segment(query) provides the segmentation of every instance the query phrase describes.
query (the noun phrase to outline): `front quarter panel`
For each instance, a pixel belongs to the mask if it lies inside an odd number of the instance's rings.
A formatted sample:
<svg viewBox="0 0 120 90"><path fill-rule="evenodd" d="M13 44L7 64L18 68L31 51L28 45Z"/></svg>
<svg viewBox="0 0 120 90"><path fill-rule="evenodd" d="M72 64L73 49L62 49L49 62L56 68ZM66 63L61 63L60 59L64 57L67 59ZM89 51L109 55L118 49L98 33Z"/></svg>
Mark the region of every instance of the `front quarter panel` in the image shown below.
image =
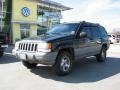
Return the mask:
<svg viewBox="0 0 120 90"><path fill-rule="evenodd" d="M54 42L53 45L53 49L52 47L53 51L58 51L65 48L74 48L73 42L74 44L74 39L72 38L73 39L60 40Z"/></svg>

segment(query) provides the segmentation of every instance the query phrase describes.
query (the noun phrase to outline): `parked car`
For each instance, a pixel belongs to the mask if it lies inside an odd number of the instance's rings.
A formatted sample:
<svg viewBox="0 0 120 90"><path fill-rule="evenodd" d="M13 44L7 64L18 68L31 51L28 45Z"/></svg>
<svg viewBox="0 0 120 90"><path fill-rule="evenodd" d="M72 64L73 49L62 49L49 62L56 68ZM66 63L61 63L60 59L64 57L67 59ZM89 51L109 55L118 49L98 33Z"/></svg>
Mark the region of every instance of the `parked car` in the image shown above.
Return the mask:
<svg viewBox="0 0 120 90"><path fill-rule="evenodd" d="M14 50L13 48L13 53L18 59L22 60L23 65L28 68L35 68L37 64L41 64L50 65L54 67L55 68L53 68L57 75L65 75L70 73L72 69L73 63L73 61L78 60L85 57L94 56L96 57L98 62L105 62L106 58L106 54L110 44L109 45L109 40L107 34L107 33L104 27L98 24L91 23L83 21L84 22L74 23L66 23L58 25L55 26L51 29L44 35L40 37L34 38L30 38L17 42L16 42Z"/></svg>
<svg viewBox="0 0 120 90"><path fill-rule="evenodd" d="M113 44L117 42L117 40L115 36L116 35L109 35L111 34L108 35L110 42L110 44Z"/></svg>
<svg viewBox="0 0 120 90"><path fill-rule="evenodd" d="M0 57L3 56L4 52L4 49L8 47L8 38L7 33L1 32L0 33Z"/></svg>

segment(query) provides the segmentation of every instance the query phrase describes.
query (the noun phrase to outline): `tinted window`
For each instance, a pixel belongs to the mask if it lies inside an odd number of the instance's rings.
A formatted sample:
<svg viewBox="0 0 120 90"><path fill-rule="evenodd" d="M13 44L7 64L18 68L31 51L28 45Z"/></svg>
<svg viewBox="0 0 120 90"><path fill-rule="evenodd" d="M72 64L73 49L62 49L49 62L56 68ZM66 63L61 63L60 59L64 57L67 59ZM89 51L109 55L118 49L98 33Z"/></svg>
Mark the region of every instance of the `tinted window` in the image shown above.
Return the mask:
<svg viewBox="0 0 120 90"><path fill-rule="evenodd" d="M87 33L87 37L90 38L92 38L91 31L90 33L90 28L88 27L83 27L82 31Z"/></svg>
<svg viewBox="0 0 120 90"><path fill-rule="evenodd" d="M102 37L107 37L107 33L104 27L99 27L100 32Z"/></svg>
<svg viewBox="0 0 120 90"><path fill-rule="evenodd" d="M90 27L91 32L93 36L93 38L100 38L100 34L99 29L98 27Z"/></svg>
<svg viewBox="0 0 120 90"><path fill-rule="evenodd" d="M80 24L74 23L70 24L60 24L55 26L48 31L47 34L72 34L74 32L75 33L79 25Z"/></svg>

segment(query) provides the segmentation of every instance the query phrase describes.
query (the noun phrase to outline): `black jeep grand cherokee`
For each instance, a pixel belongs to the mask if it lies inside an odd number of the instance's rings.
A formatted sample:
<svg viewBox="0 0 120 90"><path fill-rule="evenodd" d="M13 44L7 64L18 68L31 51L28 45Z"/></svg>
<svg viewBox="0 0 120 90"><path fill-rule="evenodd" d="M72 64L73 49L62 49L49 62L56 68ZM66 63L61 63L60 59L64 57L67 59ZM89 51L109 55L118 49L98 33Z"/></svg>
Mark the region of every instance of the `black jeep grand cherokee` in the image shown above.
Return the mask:
<svg viewBox="0 0 120 90"><path fill-rule="evenodd" d="M107 33L104 27L98 24L90 23L83 21L84 22L74 23L66 23L58 25L57 25L48 31L48 32L41 36L40 37L30 38L17 42L16 41L15 49L13 49L13 53L18 59L22 60L24 66L25 66L28 68L32 68L36 67L36 65L40 63L41 64L52 65L54 68L55 72L59 75L64 75L69 74L72 69L72 67L73 61L78 60L84 57L95 56L98 62L104 62L106 59L106 54L107 50L109 47L109 42L108 38Z"/></svg>

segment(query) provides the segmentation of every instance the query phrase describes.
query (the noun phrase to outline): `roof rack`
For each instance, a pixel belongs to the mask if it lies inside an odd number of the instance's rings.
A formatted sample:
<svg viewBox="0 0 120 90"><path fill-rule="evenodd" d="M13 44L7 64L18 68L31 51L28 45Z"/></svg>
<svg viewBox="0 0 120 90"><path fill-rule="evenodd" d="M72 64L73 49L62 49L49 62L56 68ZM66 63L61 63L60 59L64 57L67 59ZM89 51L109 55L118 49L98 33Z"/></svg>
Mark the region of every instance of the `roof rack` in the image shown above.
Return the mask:
<svg viewBox="0 0 120 90"><path fill-rule="evenodd" d="M98 26L99 24L98 23L94 23L83 21L81 22L86 26Z"/></svg>
<svg viewBox="0 0 120 90"><path fill-rule="evenodd" d="M98 23L94 23L83 21L73 21L71 22L62 22L65 23L81 23L86 26L90 26L88 25L93 26L98 26L99 24Z"/></svg>

